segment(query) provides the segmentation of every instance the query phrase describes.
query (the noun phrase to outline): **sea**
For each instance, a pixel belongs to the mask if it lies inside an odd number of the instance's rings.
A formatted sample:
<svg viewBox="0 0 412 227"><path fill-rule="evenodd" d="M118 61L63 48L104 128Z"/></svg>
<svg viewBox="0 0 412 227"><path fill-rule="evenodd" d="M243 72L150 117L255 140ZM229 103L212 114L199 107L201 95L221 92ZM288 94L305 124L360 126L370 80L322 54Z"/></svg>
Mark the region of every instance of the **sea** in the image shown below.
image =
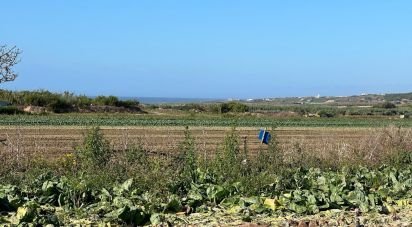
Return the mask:
<svg viewBox="0 0 412 227"><path fill-rule="evenodd" d="M180 98L160 97L120 97L121 100L136 100L143 104L175 104L196 103L200 103L217 102L226 101L222 99L201 98Z"/></svg>

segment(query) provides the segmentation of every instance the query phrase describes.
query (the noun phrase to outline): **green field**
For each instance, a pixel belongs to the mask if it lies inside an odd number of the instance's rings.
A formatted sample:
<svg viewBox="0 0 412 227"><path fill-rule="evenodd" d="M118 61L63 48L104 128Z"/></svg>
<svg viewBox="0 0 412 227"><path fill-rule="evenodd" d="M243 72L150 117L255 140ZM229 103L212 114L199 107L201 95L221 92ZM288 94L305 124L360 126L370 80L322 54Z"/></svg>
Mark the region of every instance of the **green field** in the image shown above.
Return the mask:
<svg viewBox="0 0 412 227"><path fill-rule="evenodd" d="M412 127L412 119L403 119L383 117L375 118L369 118L365 117L361 118L339 117L335 118L306 118L302 117L296 118L278 118L262 117L262 118L246 116L247 117L210 115L192 116L188 115L178 116L169 115L163 116L152 115L112 114L87 114L83 115L79 114L53 114L49 115L3 115L0 119L0 125L7 126L43 126L45 125L56 126L147 126L222 126L255 127L268 127L272 126L287 127L384 127L392 125L406 127Z"/></svg>

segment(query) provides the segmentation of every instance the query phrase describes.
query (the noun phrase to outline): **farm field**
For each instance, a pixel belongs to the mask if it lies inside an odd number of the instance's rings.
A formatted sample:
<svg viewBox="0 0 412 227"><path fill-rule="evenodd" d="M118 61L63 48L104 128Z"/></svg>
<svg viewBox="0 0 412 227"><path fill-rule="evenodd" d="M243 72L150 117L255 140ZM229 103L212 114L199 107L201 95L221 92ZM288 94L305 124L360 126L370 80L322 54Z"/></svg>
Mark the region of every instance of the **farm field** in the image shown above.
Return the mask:
<svg viewBox="0 0 412 227"><path fill-rule="evenodd" d="M142 143L149 151L173 153L184 138L184 130L187 125L195 139L197 151L206 157L214 153L230 129L235 125L242 141L242 149L246 146L251 155L265 148L257 139L258 130L262 127L276 127L276 134L278 141L284 148L296 146L304 146L306 150L318 151L323 149L339 150L343 147L354 146L363 141L379 136L383 129L392 126L407 128L412 127L412 119L378 118L275 118L266 117L260 118L247 116L227 117L221 117L210 115L191 116L186 114L167 114L163 115L141 114L62 114L58 115L3 115L0 119L0 140L8 140L0 145L0 151L15 150L53 157L58 157L63 154L71 152L79 145L87 129L96 126L101 127L105 135L115 150L120 150L130 144Z"/></svg>
<svg viewBox="0 0 412 227"><path fill-rule="evenodd" d="M344 117L328 118L282 117L276 118L265 116L263 117L231 115L223 116L207 114L203 115L179 114L166 114L162 115L146 114L53 114L51 115L3 115L0 119L0 125L7 126L200 126L205 127L224 126L229 127L233 126L240 127L270 127L274 126L281 127L386 127L392 125L406 127L412 127L412 119L399 119L399 117Z"/></svg>
<svg viewBox="0 0 412 227"><path fill-rule="evenodd" d="M72 126L0 126L0 139L8 140L2 145L0 145L0 151L15 150L22 152L34 153L40 156L54 157L58 157L71 152L81 143L85 134L90 127ZM384 129L368 128L338 127L339 128L327 127L281 127L275 129L274 133L280 146L284 149L292 148L298 145L315 152L320 152L325 149L336 150L340 150L346 147L355 145L372 137L378 137ZM130 126L126 127L114 126L102 126L102 131L115 150L121 150L127 146L139 143L143 144L146 149L153 152L173 153L178 151L179 144L184 140L184 136L185 127L179 126L145 126ZM196 127L188 128L194 138L196 146L196 150L203 156L209 157L218 149L227 134L232 129L229 127ZM252 155L267 147L257 139L258 127L236 127L241 141L242 150L246 144L247 151Z"/></svg>
<svg viewBox="0 0 412 227"><path fill-rule="evenodd" d="M0 184L0 208L4 210L0 218L0 223L17 224L31 223L61 225L68 224L91 225L187 225L218 226L222 225L247 226L343 226L351 225L380 226L387 225L408 226L411 222L412 186L409 154L396 152L412 149L412 130L408 126L410 120L378 119L252 119L241 118L237 120L220 118L185 119L181 116L165 116L152 119L143 117L91 115L81 118L77 115L52 115L35 118L31 116L1 118L0 134L1 174L4 184ZM261 144L257 137L259 129L257 125L266 123L273 136L271 145ZM284 122L282 126L271 129L271 125L279 126L279 122ZM104 159L105 152L111 154ZM231 126L240 123L240 127Z"/></svg>

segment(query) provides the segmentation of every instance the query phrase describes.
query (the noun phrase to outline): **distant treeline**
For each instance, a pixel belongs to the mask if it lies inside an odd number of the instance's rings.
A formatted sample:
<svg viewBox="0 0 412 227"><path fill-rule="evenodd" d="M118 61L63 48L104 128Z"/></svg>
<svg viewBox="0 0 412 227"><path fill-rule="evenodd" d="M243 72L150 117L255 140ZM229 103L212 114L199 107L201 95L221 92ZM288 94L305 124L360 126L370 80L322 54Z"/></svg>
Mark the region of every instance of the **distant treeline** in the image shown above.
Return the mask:
<svg viewBox="0 0 412 227"><path fill-rule="evenodd" d="M98 96L93 98L83 95L76 95L70 92L56 93L44 90L28 91L16 91L0 90L0 101L4 101L8 102L13 106L19 107L30 106L43 107L49 111L57 113L73 112L96 109L95 106L117 107L134 110L139 110L139 102L135 100L121 100L115 96Z"/></svg>
<svg viewBox="0 0 412 227"><path fill-rule="evenodd" d="M155 109L161 108L162 109L168 109L184 111L201 112L207 112L219 114L232 113L242 113L249 112L249 106L240 102L230 101L232 102L222 103L207 103L203 104L193 103L172 105L170 104L152 105L148 105L148 108Z"/></svg>
<svg viewBox="0 0 412 227"><path fill-rule="evenodd" d="M399 101L404 99L411 100L412 100L412 92L410 93L400 93L388 94L384 95L384 99L388 101Z"/></svg>
<svg viewBox="0 0 412 227"><path fill-rule="evenodd" d="M90 97L83 95L76 95L70 92L54 93L46 90L24 91L17 91L1 90L0 88L0 114L10 114L23 113L23 108L30 106L40 107L47 111L56 113L79 112L106 112L129 111L138 112L142 111L139 105L140 103L135 100L121 100L115 96L104 96ZM229 102L225 103L201 104L188 103L190 104L172 105L148 105L147 108L152 109L160 108L165 109L170 109L186 111L218 113L243 113L249 111L249 106L239 102Z"/></svg>
<svg viewBox="0 0 412 227"><path fill-rule="evenodd" d="M382 102L369 107L360 107L354 106L342 107L329 105L314 105L310 104L296 105L287 105L281 106L277 105L257 104L250 105L249 110L250 112L261 113L277 113L288 112L297 114L303 116L314 114L320 117L352 116L385 116L404 115L409 116L412 112L412 106L397 106L390 102Z"/></svg>
<svg viewBox="0 0 412 227"><path fill-rule="evenodd" d="M151 105L147 105L147 109L166 109L193 112L200 112L220 114L231 113L243 113L250 112L248 113L277 114L287 116L307 116L326 117L326 118L342 116L388 116L405 115L405 117L409 117L412 112L412 106L397 106L390 102L386 102L378 103L372 106L366 107L352 106L342 107L330 105L315 105L311 104L293 105L279 105L248 103L236 102L221 103L205 103L201 104L197 103L181 104L171 104Z"/></svg>

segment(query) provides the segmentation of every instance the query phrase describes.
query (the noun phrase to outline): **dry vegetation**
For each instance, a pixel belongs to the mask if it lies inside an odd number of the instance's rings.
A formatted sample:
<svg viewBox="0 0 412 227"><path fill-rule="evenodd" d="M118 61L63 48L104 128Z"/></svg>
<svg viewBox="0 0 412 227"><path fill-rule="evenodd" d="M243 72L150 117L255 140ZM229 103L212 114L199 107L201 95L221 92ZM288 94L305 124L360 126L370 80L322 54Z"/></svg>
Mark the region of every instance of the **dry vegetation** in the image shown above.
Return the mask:
<svg viewBox="0 0 412 227"><path fill-rule="evenodd" d="M277 128L272 132L276 137L276 141L285 159L291 161L304 156L304 164L308 166L315 166L320 163L328 167L347 165L380 165L392 155L397 152L402 151L412 150L412 129L393 127L383 128ZM3 162L16 162L21 165L27 161L45 158L50 159L57 159L67 154L72 154L81 143L87 131L87 127L59 127L55 126L45 127L22 127L3 127L0 132L0 154ZM166 155L172 155L179 152L179 145L184 139L184 127L103 127L102 131L110 143L111 148L117 151L125 150L131 145L138 144L142 145L146 151ZM194 127L189 129L193 136L198 155L204 158L211 158L222 144L225 136L231 129L227 127ZM267 150L267 145L261 144L257 137L257 128L246 127L236 129L241 143L240 147L251 158L260 152Z"/></svg>

